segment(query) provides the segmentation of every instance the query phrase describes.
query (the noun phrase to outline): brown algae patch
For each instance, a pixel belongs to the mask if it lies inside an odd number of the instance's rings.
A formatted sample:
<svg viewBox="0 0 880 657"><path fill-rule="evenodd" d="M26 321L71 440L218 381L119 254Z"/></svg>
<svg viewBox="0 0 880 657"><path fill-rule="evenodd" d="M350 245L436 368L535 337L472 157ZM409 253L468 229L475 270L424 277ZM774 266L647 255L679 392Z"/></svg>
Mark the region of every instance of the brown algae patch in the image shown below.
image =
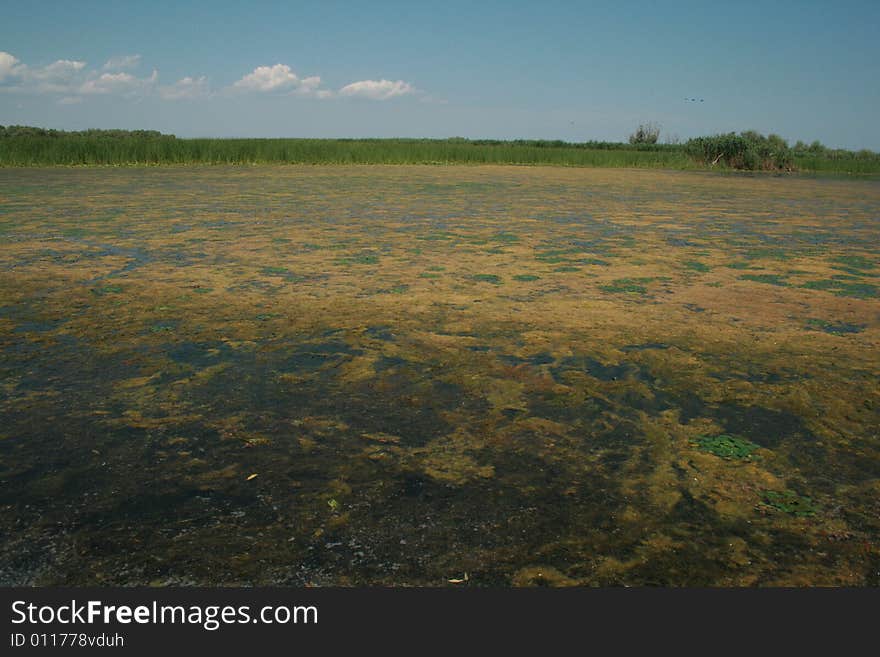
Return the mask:
<svg viewBox="0 0 880 657"><path fill-rule="evenodd" d="M879 189L874 181L735 176L676 172L504 167L267 167L0 171L4 242L0 250L0 339L2 379L0 453L0 581L6 584L380 584L559 586L577 585L877 585L880 556L880 392Z"/></svg>

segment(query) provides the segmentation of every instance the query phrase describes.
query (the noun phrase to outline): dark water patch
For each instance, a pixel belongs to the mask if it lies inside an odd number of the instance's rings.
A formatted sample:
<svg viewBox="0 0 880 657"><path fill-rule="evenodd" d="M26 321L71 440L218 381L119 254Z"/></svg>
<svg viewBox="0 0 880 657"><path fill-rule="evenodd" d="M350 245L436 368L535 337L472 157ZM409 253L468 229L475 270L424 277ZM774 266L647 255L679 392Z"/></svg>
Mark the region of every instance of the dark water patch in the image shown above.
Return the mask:
<svg viewBox="0 0 880 657"><path fill-rule="evenodd" d="M472 345L468 346L468 350L474 352L482 353L490 351L493 347L486 345Z"/></svg>
<svg viewBox="0 0 880 657"><path fill-rule="evenodd" d="M410 361L399 357L382 355L374 362L373 367L375 372L379 373L409 365Z"/></svg>
<svg viewBox="0 0 880 657"><path fill-rule="evenodd" d="M53 331L66 321L65 319L60 319L56 320L38 320L22 322L17 325L13 330L14 333L43 333Z"/></svg>
<svg viewBox="0 0 880 657"><path fill-rule="evenodd" d="M732 402L718 404L711 408L712 414L722 425L726 432L743 436L763 447L776 448L783 440L797 436L810 441L816 438L805 426L801 418L787 411L779 411L759 406L745 406Z"/></svg>
<svg viewBox="0 0 880 657"><path fill-rule="evenodd" d="M650 342L638 344L628 345L619 348L622 351L626 352L652 350L665 350L670 348L670 345L663 343Z"/></svg>
<svg viewBox="0 0 880 657"><path fill-rule="evenodd" d="M781 374L777 372L765 372L751 371L742 378L752 383L775 384L782 382L783 378Z"/></svg>
<svg viewBox="0 0 880 657"><path fill-rule="evenodd" d="M555 358L550 354L546 352L542 352L529 357L521 357L513 355L504 354L500 354L496 357L505 364L513 367L525 364L529 364L534 366L538 366L555 362Z"/></svg>
<svg viewBox="0 0 880 657"><path fill-rule="evenodd" d="M692 496L687 489L680 489L681 497L664 519L663 533L676 542L675 549L651 550L648 557L626 573L627 583L650 586L717 586L720 578L734 575L742 569L742 565L730 560L730 536L741 537L751 544L753 531L744 521L727 521L722 519L715 510L703 501Z"/></svg>
<svg viewBox="0 0 880 657"><path fill-rule="evenodd" d="M309 343L297 346L292 352L281 357L276 364L278 372L314 372L328 366L336 366L356 355L362 355L362 351L354 348L342 341L326 341L328 342Z"/></svg>
<svg viewBox="0 0 880 657"><path fill-rule="evenodd" d="M617 365L605 364L589 356L573 356L562 359L557 367L551 368L551 372L557 380L562 381L562 377L566 371L576 371L585 372L591 376L604 382L632 379L647 382L653 382L654 378L643 366L630 362L623 362Z"/></svg>
<svg viewBox="0 0 880 657"><path fill-rule="evenodd" d="M662 411L672 409L677 409L680 413L678 419L681 424L688 424L692 419L707 415L707 404L701 397L694 392L689 390L680 390L672 391L654 388L653 392L657 411Z"/></svg>
<svg viewBox="0 0 880 657"><path fill-rule="evenodd" d="M395 340L395 336L391 329L392 327L388 325L378 325L376 326L370 326L365 329L364 334L371 338L388 342Z"/></svg>
<svg viewBox="0 0 880 657"><path fill-rule="evenodd" d="M169 345L165 348L165 352L172 360L199 368L210 367L234 356L234 350L224 342L186 342Z"/></svg>
<svg viewBox="0 0 880 657"><path fill-rule="evenodd" d="M593 398L581 401L567 394L561 394L551 391L543 391L529 395L528 402L529 411L532 415L549 419L565 424L590 423L598 419L604 411L610 410L611 405L603 399Z"/></svg>

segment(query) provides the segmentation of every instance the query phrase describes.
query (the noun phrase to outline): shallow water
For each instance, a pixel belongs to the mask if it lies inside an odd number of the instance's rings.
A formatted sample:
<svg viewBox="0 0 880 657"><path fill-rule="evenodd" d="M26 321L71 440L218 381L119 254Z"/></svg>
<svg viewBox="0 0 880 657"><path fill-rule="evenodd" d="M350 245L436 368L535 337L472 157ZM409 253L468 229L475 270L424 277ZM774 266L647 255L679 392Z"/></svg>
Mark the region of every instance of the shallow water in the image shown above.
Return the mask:
<svg viewBox="0 0 880 657"><path fill-rule="evenodd" d="M880 184L874 181L651 171L508 167L263 167L0 170L0 584L564 585L879 585L880 575Z"/></svg>

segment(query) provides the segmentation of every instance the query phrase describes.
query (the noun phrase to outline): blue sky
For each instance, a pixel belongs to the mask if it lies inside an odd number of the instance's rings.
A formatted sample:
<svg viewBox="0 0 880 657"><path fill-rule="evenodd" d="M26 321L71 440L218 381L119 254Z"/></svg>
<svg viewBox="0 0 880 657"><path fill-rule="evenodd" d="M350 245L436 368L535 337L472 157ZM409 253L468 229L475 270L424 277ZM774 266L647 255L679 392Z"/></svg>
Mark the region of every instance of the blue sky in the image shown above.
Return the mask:
<svg viewBox="0 0 880 657"><path fill-rule="evenodd" d="M104 127L155 129L183 136L365 136L526 138L623 140L641 121L661 124L661 138L753 129L838 147L880 149L880 1L602 2L332 2L49 2L4 2L0 24L0 124L24 124L69 129Z"/></svg>

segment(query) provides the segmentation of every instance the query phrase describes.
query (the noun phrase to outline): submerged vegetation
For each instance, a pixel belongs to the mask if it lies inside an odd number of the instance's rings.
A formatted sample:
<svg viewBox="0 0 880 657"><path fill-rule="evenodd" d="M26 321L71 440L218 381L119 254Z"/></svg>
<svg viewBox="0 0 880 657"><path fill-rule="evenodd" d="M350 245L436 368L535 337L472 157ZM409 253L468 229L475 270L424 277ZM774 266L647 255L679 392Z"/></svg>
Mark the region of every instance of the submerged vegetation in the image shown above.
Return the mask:
<svg viewBox="0 0 880 657"><path fill-rule="evenodd" d="M659 127L654 124L641 125L626 143L589 141L576 143L558 140L424 139L325 139L281 138L265 139L219 138L184 139L150 130L92 130L68 132L23 126L0 126L0 166L217 164L498 164L597 167L638 167L680 169L710 168L867 174L880 172L880 153L828 149L816 141L808 147L800 141L793 147L776 135L763 136L753 131L695 138L683 143L658 144Z"/></svg>

